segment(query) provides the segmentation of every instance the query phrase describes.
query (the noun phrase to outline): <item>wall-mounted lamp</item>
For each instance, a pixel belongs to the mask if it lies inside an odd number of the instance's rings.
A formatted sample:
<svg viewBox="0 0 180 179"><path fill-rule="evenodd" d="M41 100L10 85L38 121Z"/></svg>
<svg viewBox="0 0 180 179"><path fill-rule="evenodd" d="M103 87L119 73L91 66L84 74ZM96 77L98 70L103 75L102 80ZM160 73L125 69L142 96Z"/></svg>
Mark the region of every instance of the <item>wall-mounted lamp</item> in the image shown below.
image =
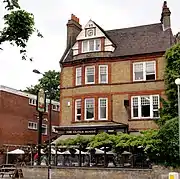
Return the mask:
<svg viewBox="0 0 180 179"><path fill-rule="evenodd" d="M70 107L70 102L68 100L67 106Z"/></svg>

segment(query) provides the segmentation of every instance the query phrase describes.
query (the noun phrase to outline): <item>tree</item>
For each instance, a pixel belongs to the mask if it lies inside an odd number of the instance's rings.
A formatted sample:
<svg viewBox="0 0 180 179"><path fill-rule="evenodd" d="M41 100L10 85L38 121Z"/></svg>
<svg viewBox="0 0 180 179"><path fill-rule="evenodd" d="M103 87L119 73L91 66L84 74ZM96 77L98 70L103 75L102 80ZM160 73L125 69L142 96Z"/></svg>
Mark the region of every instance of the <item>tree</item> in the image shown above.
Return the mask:
<svg viewBox="0 0 180 179"><path fill-rule="evenodd" d="M38 84L34 85L36 86L27 87L24 91L29 93L34 94L36 95L39 89L42 88L44 89L47 94L48 99L49 98L51 97L51 99L59 101L60 93L60 72L56 72L55 70L50 70L46 72L45 72L42 78L39 79Z"/></svg>
<svg viewBox="0 0 180 179"><path fill-rule="evenodd" d="M161 117L157 122L160 126L164 125L166 121L178 116L178 109L177 90L177 86L175 83L176 78L180 77L180 42L169 49L168 49L165 55L166 63L164 79L165 77L165 93L167 97L167 100L163 99L162 100L163 107L160 112L161 112Z"/></svg>
<svg viewBox="0 0 180 179"><path fill-rule="evenodd" d="M163 141L161 146L160 155L159 157L163 159L165 164L168 165L174 166L175 165L179 165L179 158L178 141L179 137L178 128L178 118L174 118L166 122L164 126L159 130L158 137L161 141Z"/></svg>
<svg viewBox="0 0 180 179"><path fill-rule="evenodd" d="M4 42L8 42L12 45L16 45L16 46L21 48L20 52L22 55L22 59L24 59L24 61L27 57L26 50L26 46L29 39L32 34L36 31L38 36L41 37L43 36L41 34L35 27L34 17L33 14L21 9L19 4L18 1L19 0L0 0L5 4L5 8L7 12L4 16L4 26L2 30L0 30L0 47ZM2 50L1 46L0 49Z"/></svg>

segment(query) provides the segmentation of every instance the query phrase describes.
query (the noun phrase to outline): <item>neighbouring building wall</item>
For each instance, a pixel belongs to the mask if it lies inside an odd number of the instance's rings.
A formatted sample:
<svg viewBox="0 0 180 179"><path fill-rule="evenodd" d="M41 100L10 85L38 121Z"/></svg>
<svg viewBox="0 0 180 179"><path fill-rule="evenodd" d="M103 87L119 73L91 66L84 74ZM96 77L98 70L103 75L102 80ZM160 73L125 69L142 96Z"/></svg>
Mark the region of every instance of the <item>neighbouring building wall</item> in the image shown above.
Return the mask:
<svg viewBox="0 0 180 179"><path fill-rule="evenodd" d="M22 96L4 91L0 91L1 94L0 99L0 105L1 103L0 110L0 146L4 144L26 145L29 144L37 144L37 137L38 117L38 113L37 113L35 104L33 105L29 103L30 98L28 97ZM52 113L52 125L57 126L59 125L59 112L53 110ZM47 120L48 116L47 112L43 117L43 124L47 126L48 126L48 122ZM47 139L47 133L42 135L42 141L48 140ZM29 126L29 122L30 122L36 125L34 126ZM33 130L33 127L37 127L35 128Z"/></svg>
<svg viewBox="0 0 180 179"><path fill-rule="evenodd" d="M61 101L60 124L63 125L70 125L75 123L74 119L75 107L74 103L76 99L95 98L95 104L99 103L98 102L98 97L108 97L108 120L128 124L130 129L135 130L139 129L156 128L156 125L152 119L131 119L131 96L142 95L159 95L164 97L164 83L163 79L165 63L163 55L153 56L147 56L128 59L112 59L104 61L99 61L84 64L84 63L76 65L64 67L62 68L61 77ZM148 61L155 61L156 65L156 80L149 81L145 81L133 82L133 63L138 62L146 62ZM75 86L75 82L76 70L77 67L82 67L82 81L84 81L85 67L90 65L95 66L95 84L87 85L82 82L82 86ZM108 65L108 84L98 84L98 65ZM98 121L97 109L95 109L95 121L91 121L93 123ZM128 100L128 106L124 106L124 100ZM84 108L82 108L82 116L84 116ZM82 103L83 107L85 105ZM112 62L109 61L112 60Z"/></svg>

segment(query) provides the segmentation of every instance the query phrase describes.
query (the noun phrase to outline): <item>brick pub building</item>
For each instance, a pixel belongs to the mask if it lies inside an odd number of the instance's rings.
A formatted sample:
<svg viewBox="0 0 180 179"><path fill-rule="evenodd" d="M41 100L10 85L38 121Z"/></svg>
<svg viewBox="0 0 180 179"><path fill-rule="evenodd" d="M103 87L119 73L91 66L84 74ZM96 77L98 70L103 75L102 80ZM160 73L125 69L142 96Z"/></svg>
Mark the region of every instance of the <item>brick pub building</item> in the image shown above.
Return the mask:
<svg viewBox="0 0 180 179"><path fill-rule="evenodd" d="M35 145L37 144L37 140L38 132L37 133L38 125L38 113L36 110L36 95L29 94L24 92L13 89L8 87L2 86L0 86L0 147L2 147L4 143L5 144L16 145ZM52 131L54 131L54 126L58 126L59 124L59 102L52 101L52 105ZM48 117L48 110L47 110L43 118L44 118L42 128L43 135L42 136L42 141L45 141L47 139Z"/></svg>
<svg viewBox="0 0 180 179"><path fill-rule="evenodd" d="M91 20L86 24L84 28L79 24L79 19L73 14L67 24L67 47L60 61L61 71L61 80L60 103L61 107L60 112L60 126L73 126L82 125L86 126L93 125L108 125L114 123L120 123L127 124L130 132L134 132L158 127L153 120L159 119L160 97L164 97L164 75L165 61L164 57L165 51L173 45L175 40L171 30L170 14L171 14L166 2L164 2L161 15L161 20L157 23L121 29L109 30L105 30L93 21Z"/></svg>

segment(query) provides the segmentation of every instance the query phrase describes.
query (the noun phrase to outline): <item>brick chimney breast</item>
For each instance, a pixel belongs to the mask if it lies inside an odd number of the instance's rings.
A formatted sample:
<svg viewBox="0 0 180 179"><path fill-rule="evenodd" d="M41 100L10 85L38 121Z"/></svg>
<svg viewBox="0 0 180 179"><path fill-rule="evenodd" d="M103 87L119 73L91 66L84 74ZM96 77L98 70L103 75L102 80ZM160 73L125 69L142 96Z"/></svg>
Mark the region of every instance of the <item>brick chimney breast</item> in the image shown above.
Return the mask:
<svg viewBox="0 0 180 179"><path fill-rule="evenodd" d="M82 29L82 27L79 22L79 18L78 18L73 14L71 14L71 18L72 19L68 20L67 27L67 47L70 48L73 46L76 41L76 38L81 31Z"/></svg>
<svg viewBox="0 0 180 179"><path fill-rule="evenodd" d="M161 21L163 28L164 31L170 28L171 28L171 22L170 17L171 13L168 7L167 6L167 1L164 1L162 9L161 17Z"/></svg>

